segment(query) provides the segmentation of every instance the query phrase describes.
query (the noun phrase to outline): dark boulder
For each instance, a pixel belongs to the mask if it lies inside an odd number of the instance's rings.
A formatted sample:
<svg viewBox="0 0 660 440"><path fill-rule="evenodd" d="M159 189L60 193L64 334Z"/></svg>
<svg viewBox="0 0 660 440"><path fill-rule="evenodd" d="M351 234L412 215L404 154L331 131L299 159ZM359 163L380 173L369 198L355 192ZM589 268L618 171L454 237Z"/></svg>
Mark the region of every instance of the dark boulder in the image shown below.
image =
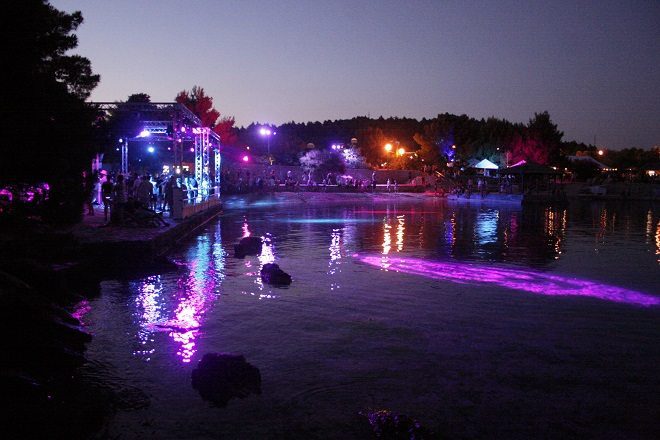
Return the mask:
<svg viewBox="0 0 660 440"><path fill-rule="evenodd" d="M209 353L204 355L198 366L192 371L192 385L199 393L203 399L211 402L216 406L222 407L226 406L230 399L237 397L243 398L252 393L261 395L261 377L259 369L248 363L242 355L236 355L216 353Z"/></svg>
<svg viewBox="0 0 660 440"><path fill-rule="evenodd" d="M266 263L262 268L260 273L262 281L267 284L276 285L291 285L292 279L290 275L280 269L278 265L274 263Z"/></svg>
<svg viewBox="0 0 660 440"><path fill-rule="evenodd" d="M235 256L237 258L243 258L248 255L257 255L261 254L263 241L262 241L261 237L254 237L251 236L247 237L243 237L238 244L234 244Z"/></svg>

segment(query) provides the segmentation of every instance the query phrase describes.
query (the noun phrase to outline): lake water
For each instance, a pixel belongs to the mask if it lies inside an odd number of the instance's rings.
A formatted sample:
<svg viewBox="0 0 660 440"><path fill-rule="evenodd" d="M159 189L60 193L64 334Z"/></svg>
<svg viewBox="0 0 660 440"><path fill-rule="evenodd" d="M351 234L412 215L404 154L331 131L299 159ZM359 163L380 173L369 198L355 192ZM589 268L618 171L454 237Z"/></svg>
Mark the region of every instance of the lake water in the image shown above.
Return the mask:
<svg viewBox="0 0 660 440"><path fill-rule="evenodd" d="M383 409L410 416L445 438L651 438L660 434L660 275L660 209L649 204L580 203L565 208L455 205L443 200L394 200L376 202L273 205L267 203L237 204L170 255L179 270L136 279L103 281L99 298L80 304L77 313L94 337L88 348L89 375L113 387L126 400L105 433L111 438L305 438L364 438L366 411ZM191 373L203 355L212 352L240 354L261 373L261 393L230 400L224 408L210 405L191 385ZM273 261L294 278L290 287L276 288L261 283L259 267ZM265 237L262 255L238 259L233 257L233 244L246 235Z"/></svg>

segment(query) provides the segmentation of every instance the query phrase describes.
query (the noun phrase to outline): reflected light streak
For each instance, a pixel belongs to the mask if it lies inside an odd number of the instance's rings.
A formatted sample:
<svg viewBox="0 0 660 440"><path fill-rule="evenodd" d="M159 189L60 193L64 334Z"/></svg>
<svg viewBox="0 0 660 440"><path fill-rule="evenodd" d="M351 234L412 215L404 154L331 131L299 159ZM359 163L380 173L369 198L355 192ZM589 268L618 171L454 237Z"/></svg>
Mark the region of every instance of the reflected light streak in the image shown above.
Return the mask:
<svg viewBox="0 0 660 440"><path fill-rule="evenodd" d="M655 239L656 249L656 255L658 255L659 256L658 261L659 264L660 262L660 221L659 219L656 229Z"/></svg>
<svg viewBox="0 0 660 440"><path fill-rule="evenodd" d="M342 229L333 229L331 236L331 243L329 247L330 255L330 260L328 264L329 269L327 273L331 275L335 274L338 270L340 273L339 264L342 262L338 261L342 258L341 251L341 235ZM337 284L331 281L330 288L332 290L336 289L341 287Z"/></svg>
<svg viewBox="0 0 660 440"><path fill-rule="evenodd" d="M405 219L403 215L400 215L396 217L398 222L396 234L397 239L396 242L397 248L397 252L401 252L403 249L404 234L405 226L404 228Z"/></svg>
<svg viewBox="0 0 660 440"><path fill-rule="evenodd" d="M384 255L388 255L391 249L391 235L390 231L391 227L389 224L385 223L384 226L384 231L383 246L382 244L383 249L382 254Z"/></svg>
<svg viewBox="0 0 660 440"><path fill-rule="evenodd" d="M410 215L423 214L430 214L437 215L440 213L437 211L426 211L404 210L399 210L394 212L399 215L406 214ZM385 214L389 215L392 214L392 210L356 210L352 213L369 214Z"/></svg>
<svg viewBox="0 0 660 440"><path fill-rule="evenodd" d="M423 276L434 279L462 284L491 284L502 287L536 294L552 296L586 296L608 301L649 307L660 305L660 298L628 289L587 280L543 273L534 271L454 262L431 262L418 259L391 257L389 261L388 269L410 274ZM373 266L382 267L381 257L375 256L358 256L359 260Z"/></svg>
<svg viewBox="0 0 660 440"><path fill-rule="evenodd" d="M345 218L318 218L314 219L277 219L273 221L286 223L305 224L309 223L312 224L330 224L337 223L341 224L352 223L374 223L379 220L367 219Z"/></svg>
<svg viewBox="0 0 660 440"><path fill-rule="evenodd" d="M478 214L476 226L476 234L478 238L478 243L481 245L497 242L497 225L500 211L492 210L491 211L481 212Z"/></svg>
<svg viewBox="0 0 660 440"><path fill-rule="evenodd" d="M253 274L255 277L255 284L257 284L260 291L267 287L264 284L261 278L261 270L265 264L274 263L275 259L272 240L269 233L266 237L262 237L263 243L262 247L262 251L258 258L260 264L258 270L255 270ZM258 299L268 299L277 298L277 296L272 294L260 294Z"/></svg>

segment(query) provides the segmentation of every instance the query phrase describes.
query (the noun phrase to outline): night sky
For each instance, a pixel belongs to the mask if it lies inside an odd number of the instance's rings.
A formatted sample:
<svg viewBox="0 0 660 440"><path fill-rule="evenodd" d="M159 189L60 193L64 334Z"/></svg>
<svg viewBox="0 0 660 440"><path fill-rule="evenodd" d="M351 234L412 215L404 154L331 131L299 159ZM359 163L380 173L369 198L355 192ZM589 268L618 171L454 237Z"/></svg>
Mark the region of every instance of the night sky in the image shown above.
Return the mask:
<svg viewBox="0 0 660 440"><path fill-rule="evenodd" d="M51 4L64 11L82 10L85 21L77 33L80 43L77 52L89 58L102 81L91 97L96 101L125 100L131 93L146 92L155 101L172 101L178 91L202 85L222 115L235 116L237 125L246 125L254 121L276 123L299 122L368 116L432 117L445 112L480 117L494 116L525 123L537 112L547 110L568 139L614 149L660 145L660 1L497 1L281 0L277 1L167 0L51 0Z"/></svg>

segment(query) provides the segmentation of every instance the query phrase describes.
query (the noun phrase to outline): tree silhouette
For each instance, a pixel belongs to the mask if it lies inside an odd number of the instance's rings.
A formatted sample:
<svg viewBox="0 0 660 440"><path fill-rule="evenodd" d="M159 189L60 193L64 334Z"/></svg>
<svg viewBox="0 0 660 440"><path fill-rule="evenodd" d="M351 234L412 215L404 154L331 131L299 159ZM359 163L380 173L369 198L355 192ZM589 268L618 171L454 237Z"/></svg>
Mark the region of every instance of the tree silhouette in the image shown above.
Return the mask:
<svg viewBox="0 0 660 440"><path fill-rule="evenodd" d="M82 171L91 167L91 160L95 152L92 146L92 124L97 114L83 102L99 81L99 76L92 74L90 61L79 55L66 55L67 51L76 48L78 41L74 32L83 21L80 11L68 14L58 10L43 0L23 0L3 5L2 25L5 36L3 47L3 58L8 61L3 66L6 82L0 93L0 118L3 124L1 147L0 176L4 184L48 182L51 189L45 217L51 220L70 222L80 218L82 199Z"/></svg>
<svg viewBox="0 0 660 440"><path fill-rule="evenodd" d="M193 88L189 91L184 90L178 93L175 99L176 102L184 105L200 119L204 127L214 128L221 113L214 108L213 107L213 97L207 96L203 88L198 86L193 86Z"/></svg>

